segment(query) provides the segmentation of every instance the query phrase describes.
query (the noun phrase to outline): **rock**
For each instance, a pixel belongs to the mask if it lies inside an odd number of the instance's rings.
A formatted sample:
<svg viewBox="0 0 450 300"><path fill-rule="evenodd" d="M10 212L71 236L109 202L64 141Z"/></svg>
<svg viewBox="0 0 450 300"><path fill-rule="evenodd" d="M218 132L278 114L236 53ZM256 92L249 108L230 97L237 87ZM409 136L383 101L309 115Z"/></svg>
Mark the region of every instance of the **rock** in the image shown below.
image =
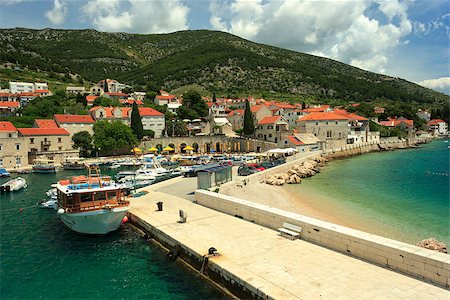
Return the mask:
<svg viewBox="0 0 450 300"><path fill-rule="evenodd" d="M440 242L433 238L431 238L423 240L416 244L416 246L422 247L428 249L433 250L444 253L448 253L447 251L447 247L444 243Z"/></svg>
<svg viewBox="0 0 450 300"><path fill-rule="evenodd" d="M301 179L299 175L294 174L290 176L286 182L286 183L291 184L301 183Z"/></svg>
<svg viewBox="0 0 450 300"><path fill-rule="evenodd" d="M298 175L298 170L297 170L293 168L294 169L289 170L288 173L289 177L295 174L296 175Z"/></svg>

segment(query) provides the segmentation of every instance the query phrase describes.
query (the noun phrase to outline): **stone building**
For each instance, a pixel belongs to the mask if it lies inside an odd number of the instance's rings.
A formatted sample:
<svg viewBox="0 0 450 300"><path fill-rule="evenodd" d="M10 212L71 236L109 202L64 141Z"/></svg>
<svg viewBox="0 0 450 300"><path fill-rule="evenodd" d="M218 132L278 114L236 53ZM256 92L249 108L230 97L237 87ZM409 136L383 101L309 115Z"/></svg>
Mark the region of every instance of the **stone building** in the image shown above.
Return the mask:
<svg viewBox="0 0 450 300"><path fill-rule="evenodd" d="M289 126L287 120L282 116L267 116L260 121L257 125L255 134L257 138L266 141L277 143L287 134L289 130Z"/></svg>
<svg viewBox="0 0 450 300"><path fill-rule="evenodd" d="M8 169L19 169L23 167L28 166L28 146L24 138L19 136L19 133L16 127L10 122L4 121L0 121L0 167Z"/></svg>

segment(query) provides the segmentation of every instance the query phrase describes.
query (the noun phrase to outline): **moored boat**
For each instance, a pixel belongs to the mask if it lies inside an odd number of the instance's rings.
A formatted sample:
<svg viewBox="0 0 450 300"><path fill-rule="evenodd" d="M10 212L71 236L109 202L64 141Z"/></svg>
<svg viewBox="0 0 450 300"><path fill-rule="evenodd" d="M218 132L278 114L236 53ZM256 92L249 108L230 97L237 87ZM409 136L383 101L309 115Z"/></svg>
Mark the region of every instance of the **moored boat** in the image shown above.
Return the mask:
<svg viewBox="0 0 450 300"><path fill-rule="evenodd" d="M70 157L68 158L66 158L66 160L63 164L63 168L66 170L82 170L86 169L86 165L80 161L84 160L80 158L76 158Z"/></svg>
<svg viewBox="0 0 450 300"><path fill-rule="evenodd" d="M99 167L90 167L88 176L76 176L66 180L60 180L57 184L58 210L58 214L63 223L72 230L80 233L91 234L106 234L119 228L129 208L129 202L125 198L122 185L118 185L107 176L104 177L100 176Z"/></svg>
<svg viewBox="0 0 450 300"><path fill-rule="evenodd" d="M51 164L54 162L50 160L40 159L35 159L33 164L32 169L34 173L56 173L57 170L55 165Z"/></svg>
<svg viewBox="0 0 450 300"><path fill-rule="evenodd" d="M26 180L21 177L17 177L5 183L0 186L0 191L3 192L12 192L17 191L23 188L27 188L27 184Z"/></svg>

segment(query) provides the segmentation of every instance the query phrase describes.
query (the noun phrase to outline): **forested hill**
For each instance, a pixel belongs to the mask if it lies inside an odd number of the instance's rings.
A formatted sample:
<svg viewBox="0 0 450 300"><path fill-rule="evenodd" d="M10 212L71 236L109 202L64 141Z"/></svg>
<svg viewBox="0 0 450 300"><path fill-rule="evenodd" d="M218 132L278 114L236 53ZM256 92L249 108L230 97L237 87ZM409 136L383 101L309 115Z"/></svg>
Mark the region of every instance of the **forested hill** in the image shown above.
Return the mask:
<svg viewBox="0 0 450 300"><path fill-rule="evenodd" d="M93 30L55 30L51 29L37 30L16 28L0 30L0 59L2 63L8 62L26 65L30 68L65 73L69 72L80 74L83 78L96 82L104 78L114 78L130 84L142 85L152 82L169 90L190 84L198 84L211 91L233 94L238 93L282 93L303 96L316 96L322 98L368 101L378 99L387 99L397 101L428 103L447 103L450 97L407 81L362 70L333 60L251 42L227 33L205 30L176 32L169 34L155 34L145 35L121 33L106 33Z"/></svg>

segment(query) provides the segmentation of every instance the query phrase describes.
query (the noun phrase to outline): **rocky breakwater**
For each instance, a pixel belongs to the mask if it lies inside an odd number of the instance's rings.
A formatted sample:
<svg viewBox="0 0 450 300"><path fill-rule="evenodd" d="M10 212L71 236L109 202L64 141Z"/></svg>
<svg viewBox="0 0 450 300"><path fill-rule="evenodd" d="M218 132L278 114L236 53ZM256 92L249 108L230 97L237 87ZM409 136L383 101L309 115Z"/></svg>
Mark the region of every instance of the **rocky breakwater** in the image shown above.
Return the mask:
<svg viewBox="0 0 450 300"><path fill-rule="evenodd" d="M443 253L448 253L447 248L447 247L444 243L440 242L433 238L431 238L423 240L416 244L416 246L422 247L428 249L437 251Z"/></svg>
<svg viewBox="0 0 450 300"><path fill-rule="evenodd" d="M322 168L328 160L327 158L320 156L316 157L316 158L305 161L303 163L295 165L285 173L279 173L268 175L263 178L262 182L271 185L276 185L280 186L286 184L294 184L301 183L301 179L304 178L314 176L315 174L320 172L320 168Z"/></svg>

